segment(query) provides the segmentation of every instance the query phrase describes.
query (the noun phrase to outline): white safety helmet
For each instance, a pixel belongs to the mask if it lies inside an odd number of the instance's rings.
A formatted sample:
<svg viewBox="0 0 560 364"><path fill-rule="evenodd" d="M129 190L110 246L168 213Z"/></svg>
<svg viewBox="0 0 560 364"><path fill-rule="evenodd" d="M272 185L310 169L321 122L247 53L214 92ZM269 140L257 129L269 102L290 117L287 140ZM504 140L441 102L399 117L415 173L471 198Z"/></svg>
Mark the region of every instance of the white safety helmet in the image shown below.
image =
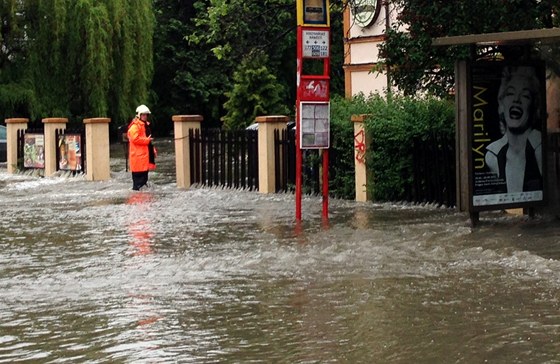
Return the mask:
<svg viewBox="0 0 560 364"><path fill-rule="evenodd" d="M137 116L140 116L142 114L151 114L150 110L149 109L146 105L142 104L136 108L136 112Z"/></svg>

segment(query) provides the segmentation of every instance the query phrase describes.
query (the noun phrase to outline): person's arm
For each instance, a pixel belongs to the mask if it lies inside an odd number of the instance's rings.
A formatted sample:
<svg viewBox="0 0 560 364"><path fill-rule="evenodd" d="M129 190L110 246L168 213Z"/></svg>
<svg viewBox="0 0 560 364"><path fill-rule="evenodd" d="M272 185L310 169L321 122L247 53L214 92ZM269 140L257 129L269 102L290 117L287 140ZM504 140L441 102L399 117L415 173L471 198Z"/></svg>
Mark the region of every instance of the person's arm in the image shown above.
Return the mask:
<svg viewBox="0 0 560 364"><path fill-rule="evenodd" d="M542 168L542 148L540 144L535 150L535 156L537 163L538 168L541 175L541 177L543 173Z"/></svg>
<svg viewBox="0 0 560 364"><path fill-rule="evenodd" d="M498 160L497 155L495 154L491 151L487 151L486 155L485 156L485 162L487 166L490 171L497 174L499 173Z"/></svg>
<svg viewBox="0 0 560 364"><path fill-rule="evenodd" d="M532 130L532 131L529 135L528 139L531 145L534 149L534 153L541 176L543 172L542 169L542 135L540 131L536 130Z"/></svg>
<svg viewBox="0 0 560 364"><path fill-rule="evenodd" d="M140 131L137 125L132 125L129 130L128 134L129 142L140 145L148 145L152 139L148 137L144 137L140 136Z"/></svg>

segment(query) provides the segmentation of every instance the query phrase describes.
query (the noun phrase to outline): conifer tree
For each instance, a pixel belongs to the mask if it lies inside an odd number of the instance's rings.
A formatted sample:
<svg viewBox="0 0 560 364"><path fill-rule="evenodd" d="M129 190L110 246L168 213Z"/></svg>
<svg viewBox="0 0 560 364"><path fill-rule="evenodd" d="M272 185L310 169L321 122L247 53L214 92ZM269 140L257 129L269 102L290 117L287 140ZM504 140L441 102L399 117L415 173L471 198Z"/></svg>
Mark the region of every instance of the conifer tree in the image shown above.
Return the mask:
<svg viewBox="0 0 560 364"><path fill-rule="evenodd" d="M231 129L241 129L254 122L255 118L260 115L283 114L288 113L287 107L282 103L282 98L283 86L278 82L276 77L272 74L267 66L268 58L264 52L256 50L247 55L239 65L233 76L233 87L232 91L226 93L228 100L224 105L227 113L222 119L226 128Z"/></svg>

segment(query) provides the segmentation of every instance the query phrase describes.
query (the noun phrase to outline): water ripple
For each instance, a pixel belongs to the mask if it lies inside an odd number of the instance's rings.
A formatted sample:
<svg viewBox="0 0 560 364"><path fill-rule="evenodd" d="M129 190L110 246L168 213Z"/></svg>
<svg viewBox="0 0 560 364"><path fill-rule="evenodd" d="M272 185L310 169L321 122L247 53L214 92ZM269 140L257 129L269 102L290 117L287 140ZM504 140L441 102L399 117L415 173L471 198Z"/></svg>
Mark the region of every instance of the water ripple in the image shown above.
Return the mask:
<svg viewBox="0 0 560 364"><path fill-rule="evenodd" d="M465 224L466 217L454 210L399 204L376 204L331 200L329 227L323 226L320 197L306 196L303 201L303 223L295 224L292 194L265 195L254 192L203 188L178 190L166 165L174 160L165 154L159 172L153 176L154 186L141 193L130 191L130 175L122 171L124 162L112 158L112 166L119 168L108 182L89 182L80 178L11 176L0 169L0 362L28 361L45 362L174 362L197 363L236 362L509 362L554 362L560 349L559 334L560 229L554 221L531 222L499 213L489 213L481 227L473 230Z"/></svg>

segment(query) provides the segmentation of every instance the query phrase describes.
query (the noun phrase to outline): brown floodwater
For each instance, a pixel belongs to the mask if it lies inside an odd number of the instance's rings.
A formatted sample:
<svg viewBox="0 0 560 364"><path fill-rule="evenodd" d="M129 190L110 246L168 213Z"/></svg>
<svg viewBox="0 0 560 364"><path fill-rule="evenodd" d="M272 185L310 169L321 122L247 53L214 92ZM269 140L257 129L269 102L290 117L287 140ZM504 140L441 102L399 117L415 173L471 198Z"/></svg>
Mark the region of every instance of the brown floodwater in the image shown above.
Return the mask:
<svg viewBox="0 0 560 364"><path fill-rule="evenodd" d="M329 226L322 225L320 197L306 196L303 200L303 223L295 224L295 202L292 194L263 195L256 192L202 187L182 191L175 187L172 142L160 141L159 169L150 175L151 186L143 192L133 192L119 145L112 148L112 179L104 182L89 182L80 177L37 178L30 175L10 175L0 168L0 363L24 362L165 363L560 363L560 227L556 219L538 216L533 220L496 212L482 213L480 227L470 229L467 216L452 209L401 204L375 204L330 199Z"/></svg>

